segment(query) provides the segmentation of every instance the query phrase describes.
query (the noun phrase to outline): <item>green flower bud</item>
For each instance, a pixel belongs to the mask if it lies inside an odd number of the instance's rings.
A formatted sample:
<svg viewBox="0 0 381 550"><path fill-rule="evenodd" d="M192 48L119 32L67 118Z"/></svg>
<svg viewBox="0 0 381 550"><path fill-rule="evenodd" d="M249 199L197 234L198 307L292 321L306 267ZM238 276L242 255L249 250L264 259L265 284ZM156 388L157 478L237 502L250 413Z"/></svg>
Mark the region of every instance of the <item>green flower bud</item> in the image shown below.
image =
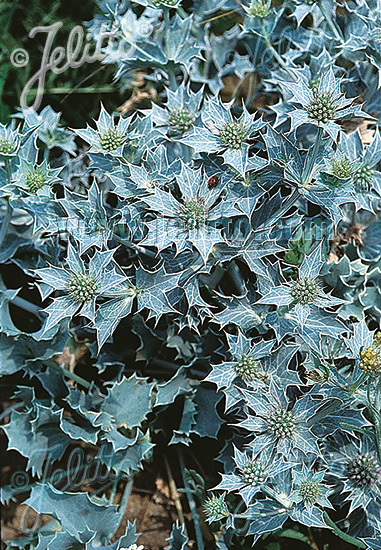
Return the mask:
<svg viewBox="0 0 381 550"><path fill-rule="evenodd" d="M311 279L307 278L302 278L297 281L292 287L291 292L292 297L301 305L306 305L315 301L317 297L319 292L319 288L315 281Z"/></svg>
<svg viewBox="0 0 381 550"><path fill-rule="evenodd" d="M0 138L0 154L9 155L13 154L16 149L16 145L15 145L14 141L10 140L6 138Z"/></svg>
<svg viewBox="0 0 381 550"><path fill-rule="evenodd" d="M111 152L116 150L122 145L123 141L123 137L117 129L109 129L100 136L100 143L103 150Z"/></svg>
<svg viewBox="0 0 381 550"><path fill-rule="evenodd" d="M176 109L171 110L168 117L168 123L171 129L177 133L182 134L187 131L191 129L192 126L195 119L195 115L186 109L181 107Z"/></svg>
<svg viewBox="0 0 381 550"><path fill-rule="evenodd" d="M219 133L219 138L222 144L230 149L234 149L236 150L241 148L244 141L247 136L247 131L242 123L234 122L230 122L223 126Z"/></svg>
<svg viewBox="0 0 381 550"><path fill-rule="evenodd" d="M190 200L186 202L181 208L179 212L179 216L183 221L187 229L199 229L206 222L207 214L207 209L204 197L198 197L200 198Z"/></svg>
<svg viewBox="0 0 381 550"><path fill-rule="evenodd" d="M281 439L290 439L294 436L296 427L296 418L294 414L290 411L285 411L281 409L277 409L271 413L268 422L270 430L276 438Z"/></svg>
<svg viewBox="0 0 381 550"><path fill-rule="evenodd" d="M332 93L328 91L326 92L320 92L316 93L311 103L308 108L309 117L323 123L327 123L334 120L336 112L337 107L337 103Z"/></svg>
<svg viewBox="0 0 381 550"><path fill-rule="evenodd" d="M46 181L46 176L42 171L37 168L32 170L31 170L27 173L26 178L26 184L29 189L32 193L35 193L45 185Z"/></svg>
<svg viewBox="0 0 381 550"><path fill-rule="evenodd" d="M358 168L354 175L354 183L356 187L364 191L369 191L373 178L374 170L369 166L364 164Z"/></svg>
<svg viewBox="0 0 381 550"><path fill-rule="evenodd" d="M228 517L230 514L226 504L224 500L223 496L218 497L213 495L214 496L210 497L204 502L203 509L206 516L209 520L216 521L224 517Z"/></svg>
<svg viewBox="0 0 381 550"><path fill-rule="evenodd" d="M267 4L263 2L259 1L255 2L252 2L249 7L248 6L247 13L252 17L258 19L262 19L266 18L269 14L269 8Z"/></svg>
<svg viewBox="0 0 381 550"><path fill-rule="evenodd" d="M360 455L350 461L347 467L347 475L354 485L360 489L371 489L374 485L380 481L381 473L381 467L374 455L368 454Z"/></svg>
<svg viewBox="0 0 381 550"><path fill-rule="evenodd" d="M353 174L354 168L352 163L346 158L334 159L331 166L331 168L334 176L340 179L345 179L350 178Z"/></svg>
<svg viewBox="0 0 381 550"><path fill-rule="evenodd" d="M253 459L246 462L242 471L242 477L247 484L254 486L260 486L266 481L267 477L267 467L262 463Z"/></svg>
<svg viewBox="0 0 381 550"><path fill-rule="evenodd" d="M266 374L260 370L260 364L253 357L249 356L242 356L241 360L234 367L234 369L239 376L245 381L254 381L255 379L266 380L267 378Z"/></svg>
<svg viewBox="0 0 381 550"><path fill-rule="evenodd" d="M308 505L312 505L317 502L318 502L322 495L321 485L318 481L312 480L308 480L301 483L298 489L299 496L302 498L303 502Z"/></svg>
<svg viewBox="0 0 381 550"><path fill-rule="evenodd" d="M68 285L68 289L70 297L76 302L81 303L87 303L91 302L95 295L97 291L97 285L95 277L93 275L78 273L71 276Z"/></svg>

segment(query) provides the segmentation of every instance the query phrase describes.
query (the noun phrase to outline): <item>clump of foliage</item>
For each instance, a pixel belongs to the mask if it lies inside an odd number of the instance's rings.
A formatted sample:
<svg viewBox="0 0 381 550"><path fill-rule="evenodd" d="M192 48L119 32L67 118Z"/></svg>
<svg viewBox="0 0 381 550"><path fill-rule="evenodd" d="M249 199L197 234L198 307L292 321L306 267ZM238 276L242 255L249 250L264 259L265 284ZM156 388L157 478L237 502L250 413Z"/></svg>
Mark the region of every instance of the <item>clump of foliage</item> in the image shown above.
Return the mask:
<svg viewBox="0 0 381 550"><path fill-rule="evenodd" d="M132 89L137 69L143 71L145 82L155 90L157 102L128 116L116 116L101 106L98 120L73 131L62 127L58 114L48 107L39 114L23 111L7 126L0 126L0 176L2 191L1 261L5 264L1 289L2 375L16 386L16 407L4 429L11 447L25 457L33 480L24 502L38 512L53 515L55 520L27 536L24 545L119 549L136 543L135 528L130 524L121 539L112 543L125 509L103 496L65 490L61 479L45 476L45 466L59 462L72 447L91 449L95 461L127 484L150 459L160 441L177 450L199 550L204 548L200 516L209 524L214 547L224 550L258 542L264 534L275 531L281 537L285 525L299 524L301 541L304 527L326 529L357 547L378 549L381 535L381 293L380 262L381 138L378 126L380 47L376 2L360 0L338 5L330 0L303 3L291 0L276 5L255 1L237 8L236 2L169 1L101 2L103 13L87 25L96 39L105 28L114 34L104 62L116 65L116 77L123 89ZM183 451L199 438L213 440L220 449L214 458L219 480L209 493L199 472L186 470ZM85 345L94 375L86 377L60 365L56 355L68 349L74 352ZM188 538L181 526L175 524L170 541L171 549L186 548ZM233 10L236 16L222 36L210 21ZM348 124L369 120L373 138L366 145L358 128L348 132ZM219 97L227 77L238 83L229 103ZM16 287L4 276L10 263L22 273ZM15 498L20 491L12 484L4 489L4 500ZM250 84L242 102L235 95L245 79ZM31 284L41 298L26 299ZM86 160L76 145L86 142ZM118 48L122 40L132 48ZM168 428L168 416L177 417Z"/></svg>

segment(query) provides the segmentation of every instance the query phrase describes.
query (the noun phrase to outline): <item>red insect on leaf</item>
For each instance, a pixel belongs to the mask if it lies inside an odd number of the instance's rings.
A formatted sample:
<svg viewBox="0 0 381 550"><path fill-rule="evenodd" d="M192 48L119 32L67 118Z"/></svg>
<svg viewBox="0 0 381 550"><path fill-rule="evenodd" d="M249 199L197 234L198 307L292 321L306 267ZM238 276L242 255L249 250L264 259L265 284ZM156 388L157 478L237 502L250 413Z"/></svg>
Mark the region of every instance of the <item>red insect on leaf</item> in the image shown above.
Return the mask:
<svg viewBox="0 0 381 550"><path fill-rule="evenodd" d="M209 178L208 183L208 188L211 189L215 188L218 185L219 181L219 180L217 176L213 176Z"/></svg>

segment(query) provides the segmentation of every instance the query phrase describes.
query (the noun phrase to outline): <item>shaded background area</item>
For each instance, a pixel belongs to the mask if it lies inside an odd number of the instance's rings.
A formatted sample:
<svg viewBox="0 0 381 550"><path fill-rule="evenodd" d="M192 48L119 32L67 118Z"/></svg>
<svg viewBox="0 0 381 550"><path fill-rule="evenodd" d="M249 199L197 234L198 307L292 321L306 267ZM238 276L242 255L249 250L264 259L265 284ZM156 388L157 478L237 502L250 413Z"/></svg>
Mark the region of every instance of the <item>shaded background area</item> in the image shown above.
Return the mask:
<svg viewBox="0 0 381 550"><path fill-rule="evenodd" d="M55 0L51 1L41 0L0 0L0 122L6 123L19 106L20 96L26 83L40 68L47 32L38 32L34 38L29 38L30 31L37 26L47 26L60 21L64 24L56 36L53 47L60 46L66 48L68 36L73 27L89 20L100 11L95 0ZM63 111L63 122L70 127L81 127L92 118L98 116L100 101L104 102L107 109L114 110L124 101L122 96L113 82L114 67L97 62L90 64L86 64L76 69L69 68L62 74L58 75L48 72L46 80L46 87L41 109L49 104L57 111ZM29 64L22 68L14 67L10 60L11 53L18 48L24 48L29 54ZM32 94L28 102L34 101Z"/></svg>

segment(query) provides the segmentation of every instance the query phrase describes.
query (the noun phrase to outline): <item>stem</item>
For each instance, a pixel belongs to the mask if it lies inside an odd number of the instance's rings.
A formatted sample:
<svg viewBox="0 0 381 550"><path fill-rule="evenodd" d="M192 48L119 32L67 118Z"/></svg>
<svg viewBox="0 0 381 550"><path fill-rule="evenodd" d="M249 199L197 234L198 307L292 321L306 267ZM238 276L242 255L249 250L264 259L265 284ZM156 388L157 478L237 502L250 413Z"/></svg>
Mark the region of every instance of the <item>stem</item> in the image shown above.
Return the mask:
<svg viewBox="0 0 381 550"><path fill-rule="evenodd" d="M36 317L42 321L43 321L45 316L44 313L39 306L28 301L21 297L17 296L16 296L9 302L16 306L26 311L31 313L36 316Z"/></svg>
<svg viewBox="0 0 381 550"><path fill-rule="evenodd" d="M184 485L186 489L188 489L187 495L190 509L192 516L194 524L197 546L197 550L204 550L204 546L200 524L198 518L197 507L192 493L190 492L190 488L186 480L184 475L185 469L185 464L182 449L178 447L178 454Z"/></svg>
<svg viewBox="0 0 381 550"><path fill-rule="evenodd" d="M331 18L326 9L326 8L321 0L319 0L318 5L323 16L334 36L342 45L344 42L341 31L338 29L336 25Z"/></svg>
<svg viewBox="0 0 381 550"><path fill-rule="evenodd" d="M367 548L366 544L349 535L348 535L339 529L335 523L331 520L327 513L328 512L324 512L324 519L326 523L331 529L334 534L343 540L360 548L366 549Z"/></svg>
<svg viewBox="0 0 381 550"><path fill-rule="evenodd" d="M45 361L45 364L49 367L63 375L63 376L71 379L81 385L85 388L88 389L91 387L91 383L90 383L81 377L59 365L50 360L49 361Z"/></svg>
<svg viewBox="0 0 381 550"><path fill-rule="evenodd" d="M355 393L357 390L363 383L367 378L367 374L366 373L362 373L354 384L348 386L347 391L352 392L350 393Z"/></svg>
<svg viewBox="0 0 381 550"><path fill-rule="evenodd" d="M264 24L263 20L261 24L262 28L262 31L264 40L266 45L269 49L278 63L287 73L292 79L296 84L298 81L298 79L295 75L289 68L271 43L267 32L264 25Z"/></svg>
<svg viewBox="0 0 381 550"><path fill-rule="evenodd" d="M174 66L172 60L169 60L169 47L171 27L169 8L164 8L163 11L164 18L165 38L165 46L167 61L167 65L166 69L169 79L169 89L175 91L177 86Z"/></svg>
<svg viewBox="0 0 381 550"><path fill-rule="evenodd" d="M8 232L9 225L12 217L12 208L9 202L8 197L6 200L6 206L7 206L4 218L3 219L0 231L0 247L2 246L6 236Z"/></svg>
<svg viewBox="0 0 381 550"><path fill-rule="evenodd" d="M120 518L118 523L114 531L114 535L116 533L120 526L122 522L128 503L133 487L134 480L132 477L126 484L122 498L119 506L118 511L120 514Z"/></svg>
<svg viewBox="0 0 381 550"><path fill-rule="evenodd" d="M12 208L9 202L9 198L6 196L6 210L4 218L1 225L0 234L0 248L4 241L8 231L9 226L12 216ZM4 158L4 162L7 179L8 184L10 184L12 180L12 173L11 166L9 158Z"/></svg>
<svg viewBox="0 0 381 550"><path fill-rule="evenodd" d="M307 157L305 166L303 170L301 181L302 185L310 184L310 179L316 160L320 146L323 133L323 128L319 126L318 131L317 137L312 150L312 154L310 158Z"/></svg>
<svg viewBox="0 0 381 550"><path fill-rule="evenodd" d="M167 474L168 478L168 483L171 495L174 501L177 513L179 517L180 521L184 526L185 530L185 534L187 534L185 526L185 521L180 499L176 484L171 471L168 460L166 455L164 455L164 461Z"/></svg>

